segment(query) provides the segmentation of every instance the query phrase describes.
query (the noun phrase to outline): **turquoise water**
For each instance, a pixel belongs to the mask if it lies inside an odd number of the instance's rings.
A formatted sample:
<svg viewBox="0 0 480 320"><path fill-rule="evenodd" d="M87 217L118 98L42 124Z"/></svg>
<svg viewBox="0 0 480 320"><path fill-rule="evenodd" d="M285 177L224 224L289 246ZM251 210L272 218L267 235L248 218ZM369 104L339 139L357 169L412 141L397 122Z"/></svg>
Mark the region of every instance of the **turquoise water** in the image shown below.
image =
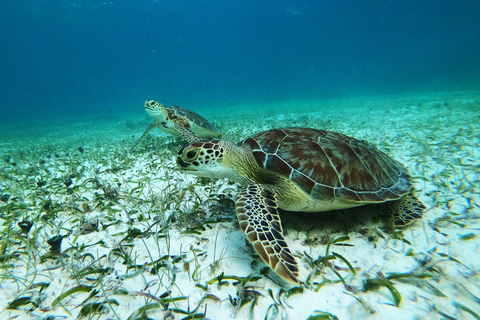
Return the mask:
<svg viewBox="0 0 480 320"><path fill-rule="evenodd" d="M168 105L175 104L201 112L203 108L282 102L286 100L312 100L329 98L467 90L478 89L480 84L480 25L477 20L480 9L478 1L345 1L172 1L110 1L100 0L78 1L19 1L7 0L0 3L1 74L0 81L0 124L5 125L27 121L35 123L59 120L75 121L83 117L96 118L116 114L143 115L142 104L147 99L157 99Z"/></svg>

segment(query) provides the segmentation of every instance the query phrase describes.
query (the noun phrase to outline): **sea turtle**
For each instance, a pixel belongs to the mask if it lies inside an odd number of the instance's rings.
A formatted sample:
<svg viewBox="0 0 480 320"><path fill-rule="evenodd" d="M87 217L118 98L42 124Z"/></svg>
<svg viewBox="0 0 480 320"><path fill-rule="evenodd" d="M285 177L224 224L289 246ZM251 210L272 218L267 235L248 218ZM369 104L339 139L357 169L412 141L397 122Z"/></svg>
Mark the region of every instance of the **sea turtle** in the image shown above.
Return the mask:
<svg viewBox="0 0 480 320"><path fill-rule="evenodd" d="M284 128L264 131L246 139L237 145L223 140L199 141L186 146L179 151L176 162L180 170L186 173L203 177L218 178L228 178L241 184L242 188L236 198L236 212L240 227L262 259L281 277L293 283L298 283L299 272L297 264L283 237L281 221L277 209L295 211L316 212L350 208L373 203L390 202L389 210L393 215L396 226L403 226L422 216L425 207L412 193L412 185L409 173L403 165L367 143L340 133L308 128Z"/></svg>
<svg viewBox="0 0 480 320"><path fill-rule="evenodd" d="M190 110L176 106L165 107L163 104L155 100L146 100L144 107L146 112L151 116L155 118L155 120L145 131L134 147L135 148L148 134L153 128L157 127L169 134L182 137L190 143L192 142L199 141L203 138L215 138L220 136L221 134L215 131L215 128L208 121L198 114Z"/></svg>

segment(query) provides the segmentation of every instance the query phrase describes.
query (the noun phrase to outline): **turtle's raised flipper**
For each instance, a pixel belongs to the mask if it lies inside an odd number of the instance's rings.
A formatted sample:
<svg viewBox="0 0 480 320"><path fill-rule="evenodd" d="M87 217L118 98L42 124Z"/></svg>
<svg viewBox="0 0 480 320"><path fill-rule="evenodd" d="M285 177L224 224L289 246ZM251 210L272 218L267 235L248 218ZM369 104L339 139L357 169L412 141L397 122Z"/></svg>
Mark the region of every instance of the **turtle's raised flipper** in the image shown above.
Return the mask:
<svg viewBox="0 0 480 320"><path fill-rule="evenodd" d="M284 239L280 218L278 214L277 205L275 195L258 184L250 184L239 193L236 198L236 210L237 216L240 226L255 249L268 266L284 279L294 283L299 283L298 279L299 273L297 262L290 251Z"/></svg>
<svg viewBox="0 0 480 320"><path fill-rule="evenodd" d="M190 128L184 126L177 123L176 123L172 125L172 127L178 135L188 141L188 143L192 143L197 142L203 140L199 136L194 133Z"/></svg>
<svg viewBox="0 0 480 320"><path fill-rule="evenodd" d="M422 216L426 208L416 197L411 194L407 194L400 199L392 202L389 209L390 213L393 215L394 221L396 227L402 227L407 225L411 223L415 219L420 219Z"/></svg>
<svg viewBox="0 0 480 320"><path fill-rule="evenodd" d="M154 123L150 124L148 128L145 131L140 138L136 143L132 149L132 151L134 151L141 141L148 135L151 130L158 126L158 122L156 120Z"/></svg>

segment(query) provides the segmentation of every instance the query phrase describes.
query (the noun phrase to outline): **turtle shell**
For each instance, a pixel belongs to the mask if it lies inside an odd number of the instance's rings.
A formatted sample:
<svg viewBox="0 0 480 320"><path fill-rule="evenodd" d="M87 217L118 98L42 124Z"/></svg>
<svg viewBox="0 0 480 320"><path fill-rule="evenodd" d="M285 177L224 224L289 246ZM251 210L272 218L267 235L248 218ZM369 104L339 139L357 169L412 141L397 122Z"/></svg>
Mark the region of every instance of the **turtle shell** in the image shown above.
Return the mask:
<svg viewBox="0 0 480 320"><path fill-rule="evenodd" d="M363 141L335 132L306 128L287 128L264 131L244 140L241 144L250 148L258 165L269 171L286 177L312 198L316 200L327 201L339 200L355 203L372 203L398 199L409 192L411 188L410 177L406 168L400 163Z"/></svg>
<svg viewBox="0 0 480 320"><path fill-rule="evenodd" d="M190 110L183 108L174 105L166 108L169 115L167 119L171 120L184 121L188 121L189 126L196 126L202 129L213 132L212 136L218 135L213 125L204 118L198 114Z"/></svg>

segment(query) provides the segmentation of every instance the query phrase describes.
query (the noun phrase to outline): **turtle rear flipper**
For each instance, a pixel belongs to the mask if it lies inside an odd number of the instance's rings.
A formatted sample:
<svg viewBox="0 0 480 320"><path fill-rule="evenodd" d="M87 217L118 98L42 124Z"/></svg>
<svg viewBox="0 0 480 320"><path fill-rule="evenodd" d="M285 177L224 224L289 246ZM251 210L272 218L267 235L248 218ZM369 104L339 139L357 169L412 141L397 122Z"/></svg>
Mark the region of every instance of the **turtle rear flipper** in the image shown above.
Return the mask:
<svg viewBox="0 0 480 320"><path fill-rule="evenodd" d="M400 199L390 203L389 211L393 216L394 222L396 227L403 227L411 223L416 219L420 219L422 216L426 208L417 198L410 193L404 196Z"/></svg>
<svg viewBox="0 0 480 320"><path fill-rule="evenodd" d="M236 210L237 216L240 226L255 249L260 256L267 264L272 269L281 277L286 280L295 283L299 283L298 277L299 273L298 266L296 261L288 247L284 239L280 218L278 213L275 195L258 184L250 184L239 193L236 198Z"/></svg>

